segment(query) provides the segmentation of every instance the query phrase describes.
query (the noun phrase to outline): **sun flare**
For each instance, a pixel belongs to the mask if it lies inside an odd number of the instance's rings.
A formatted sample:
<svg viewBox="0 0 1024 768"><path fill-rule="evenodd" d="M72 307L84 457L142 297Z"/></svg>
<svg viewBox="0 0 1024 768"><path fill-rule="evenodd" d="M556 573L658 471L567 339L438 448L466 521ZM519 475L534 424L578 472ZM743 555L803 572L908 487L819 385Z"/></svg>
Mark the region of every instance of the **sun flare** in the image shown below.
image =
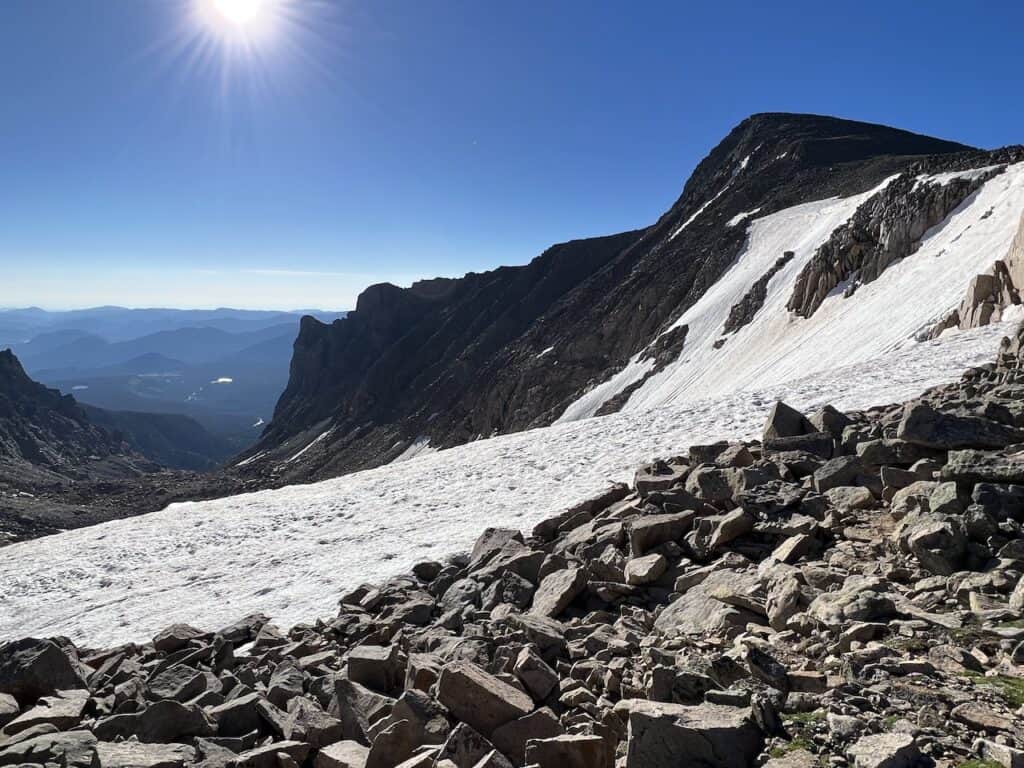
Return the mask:
<svg viewBox="0 0 1024 768"><path fill-rule="evenodd" d="M241 27L246 27L253 24L259 24L261 17L267 12L268 0L208 0L212 5L213 9L221 18L224 22Z"/></svg>
<svg viewBox="0 0 1024 768"><path fill-rule="evenodd" d="M227 42L236 41L248 44L261 43L273 34L277 34L277 28L281 25L286 0L195 0L201 24L210 34Z"/></svg>

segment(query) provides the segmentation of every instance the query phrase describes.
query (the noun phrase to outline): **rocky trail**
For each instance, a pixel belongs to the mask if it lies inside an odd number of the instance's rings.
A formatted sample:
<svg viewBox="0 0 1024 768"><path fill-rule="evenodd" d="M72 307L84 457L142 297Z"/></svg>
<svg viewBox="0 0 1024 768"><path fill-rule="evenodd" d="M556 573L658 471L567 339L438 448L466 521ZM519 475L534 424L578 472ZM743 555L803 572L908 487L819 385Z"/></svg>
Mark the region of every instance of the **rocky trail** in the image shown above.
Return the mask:
<svg viewBox="0 0 1024 768"><path fill-rule="evenodd" d="M176 623L148 641L99 650L61 638L21 639L0 646L0 763L73 766L244 766L337 768L538 766L542 768L636 766L903 768L932 765L1019 768L1024 762L1024 342L1023 329L1003 342L997 362L968 370L957 384L934 388L909 403L846 414L827 406L807 416L780 402L772 410L760 440L691 446L688 453L639 468L634 478L536 525L530 532L493 528L483 531L471 552L443 561L420 562L407 574L342 596L336 618L282 630L264 615L253 615L213 633Z"/></svg>

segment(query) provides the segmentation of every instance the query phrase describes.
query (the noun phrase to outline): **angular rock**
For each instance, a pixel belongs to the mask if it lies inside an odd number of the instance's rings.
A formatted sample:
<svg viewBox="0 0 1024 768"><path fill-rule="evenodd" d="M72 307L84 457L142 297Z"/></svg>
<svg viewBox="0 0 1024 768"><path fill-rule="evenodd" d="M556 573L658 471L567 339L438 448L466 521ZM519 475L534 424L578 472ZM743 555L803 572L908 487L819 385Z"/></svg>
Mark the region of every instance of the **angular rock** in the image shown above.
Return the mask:
<svg viewBox="0 0 1024 768"><path fill-rule="evenodd" d="M506 723L524 716L533 710L533 702L530 696L504 682L470 662L455 662L445 666L439 679L437 693L438 699L452 714L457 720L466 723L485 736L489 736L497 728Z"/></svg>
<svg viewBox="0 0 1024 768"><path fill-rule="evenodd" d="M366 746L350 740L344 740L321 748L314 759L314 768L365 768L369 750Z"/></svg>
<svg viewBox="0 0 1024 768"><path fill-rule="evenodd" d="M635 558L628 561L624 573L627 585L641 585L650 583L657 580L667 570L667 560L663 555L657 553Z"/></svg>
<svg viewBox="0 0 1024 768"><path fill-rule="evenodd" d="M692 706L634 700L620 703L628 712L628 729L625 768L673 768L680 765L708 768L752 768L763 744L763 736L759 727L753 723L751 709L711 704Z"/></svg>
<svg viewBox="0 0 1024 768"><path fill-rule="evenodd" d="M574 567L556 571L543 579L535 594L531 613L552 618L556 617L562 613L569 605L586 587L586 573L584 569Z"/></svg>
<svg viewBox="0 0 1024 768"><path fill-rule="evenodd" d="M183 768L194 763L196 759L196 750L191 746L180 744L144 744L136 742L126 741L117 743L103 742L96 743L96 752L100 768Z"/></svg>
<svg viewBox="0 0 1024 768"><path fill-rule="evenodd" d="M554 737L531 739L527 742L525 756L526 763L543 768L612 768L614 764L614 754L604 739L599 736L585 735L562 735Z"/></svg>
<svg viewBox="0 0 1024 768"><path fill-rule="evenodd" d="M886 733L863 736L848 749L847 756L854 768L914 768L921 756L913 736L903 733Z"/></svg>
<svg viewBox="0 0 1024 768"><path fill-rule="evenodd" d="M1020 442L1024 433L1017 429L986 418L971 416L961 416L940 411L924 402L913 402L906 405L896 436L904 441L932 448L947 449L973 448L978 449L1001 448L1012 443Z"/></svg>
<svg viewBox="0 0 1024 768"><path fill-rule="evenodd" d="M10 694L22 705L32 703L41 696L51 695L60 690L83 689L87 687L77 663L61 646L51 640L45 639L26 638L5 643L0 648L0 693Z"/></svg>

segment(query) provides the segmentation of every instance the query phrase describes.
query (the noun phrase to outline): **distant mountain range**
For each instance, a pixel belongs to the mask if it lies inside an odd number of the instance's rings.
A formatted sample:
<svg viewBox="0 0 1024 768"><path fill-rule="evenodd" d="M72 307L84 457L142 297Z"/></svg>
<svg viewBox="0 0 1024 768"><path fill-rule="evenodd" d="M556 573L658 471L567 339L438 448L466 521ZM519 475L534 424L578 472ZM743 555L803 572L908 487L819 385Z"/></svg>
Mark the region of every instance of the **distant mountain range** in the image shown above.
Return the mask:
<svg viewBox="0 0 1024 768"><path fill-rule="evenodd" d="M79 402L112 411L186 415L214 437L213 447L195 452L196 445L209 443L204 439L186 439L184 431L174 431L185 442L180 446L163 445L158 460L170 467L203 468L245 448L259 436L286 384L293 345L303 313L329 323L345 313L256 311L227 309L207 310L101 308L56 312L32 308L0 311L0 348L9 345L32 377L65 393L73 393ZM131 431L148 434L134 417Z"/></svg>

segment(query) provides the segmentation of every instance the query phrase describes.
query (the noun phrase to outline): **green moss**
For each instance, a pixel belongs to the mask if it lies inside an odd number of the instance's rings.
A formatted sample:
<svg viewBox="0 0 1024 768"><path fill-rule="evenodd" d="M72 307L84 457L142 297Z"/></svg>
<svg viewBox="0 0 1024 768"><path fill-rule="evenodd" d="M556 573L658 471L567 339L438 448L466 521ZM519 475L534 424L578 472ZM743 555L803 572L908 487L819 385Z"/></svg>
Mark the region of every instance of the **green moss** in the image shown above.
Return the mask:
<svg viewBox="0 0 1024 768"><path fill-rule="evenodd" d="M967 676L979 687L984 687L992 690L1005 699L1008 704L1014 708L1024 706L1024 678L1011 677L1002 675L992 676L987 676L974 672L968 672Z"/></svg>
<svg viewBox="0 0 1024 768"><path fill-rule="evenodd" d="M1002 768L1002 764L996 761L981 759L972 759L958 764L956 768Z"/></svg>
<svg viewBox="0 0 1024 768"><path fill-rule="evenodd" d="M820 709L809 712L803 712L788 714L784 715L785 719L790 721L799 726L801 725L805 726L825 721L826 715L825 711Z"/></svg>
<svg viewBox="0 0 1024 768"><path fill-rule="evenodd" d="M810 740L802 736L794 736L787 744L774 747L770 750L769 755L772 758L780 758L796 750L804 750L809 752L813 752L814 746Z"/></svg>

